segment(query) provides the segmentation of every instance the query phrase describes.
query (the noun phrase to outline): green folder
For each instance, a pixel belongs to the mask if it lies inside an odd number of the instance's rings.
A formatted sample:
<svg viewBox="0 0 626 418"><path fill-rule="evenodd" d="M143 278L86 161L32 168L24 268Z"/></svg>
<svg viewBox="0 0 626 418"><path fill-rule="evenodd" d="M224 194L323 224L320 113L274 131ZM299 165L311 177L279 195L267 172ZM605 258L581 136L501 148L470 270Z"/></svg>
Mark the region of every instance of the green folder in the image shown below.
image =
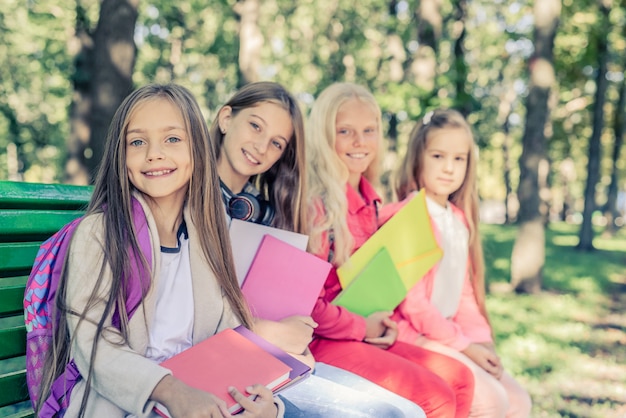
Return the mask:
<svg viewBox="0 0 626 418"><path fill-rule="evenodd" d="M386 248L381 248L379 251L350 284L333 300L333 304L344 307L350 311L365 317L377 311L391 311L397 307L407 294L407 290L399 274L389 253Z"/></svg>
<svg viewBox="0 0 626 418"><path fill-rule="evenodd" d="M436 241L427 209L424 191L423 189L418 193L381 227L342 265L336 270L343 289L347 288L350 284L379 251L382 248L386 248L406 288L410 289L441 259L443 252Z"/></svg>

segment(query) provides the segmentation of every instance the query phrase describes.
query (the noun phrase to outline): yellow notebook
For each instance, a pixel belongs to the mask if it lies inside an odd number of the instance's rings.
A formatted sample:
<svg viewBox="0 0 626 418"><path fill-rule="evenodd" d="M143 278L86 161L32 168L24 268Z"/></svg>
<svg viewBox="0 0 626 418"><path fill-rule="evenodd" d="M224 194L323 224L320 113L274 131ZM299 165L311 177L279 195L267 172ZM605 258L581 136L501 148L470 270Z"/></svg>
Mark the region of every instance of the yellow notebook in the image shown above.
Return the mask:
<svg viewBox="0 0 626 418"><path fill-rule="evenodd" d="M424 191L421 190L358 249L337 271L342 288L345 289L366 266L382 248L386 248L406 288L410 289L441 259L443 252L436 241L428 213Z"/></svg>
<svg viewBox="0 0 626 418"><path fill-rule="evenodd" d="M342 306L356 314L366 317L375 312L382 311L392 311L400 304L407 294L407 290L399 275L387 250L383 247L359 274L333 301L333 305Z"/></svg>

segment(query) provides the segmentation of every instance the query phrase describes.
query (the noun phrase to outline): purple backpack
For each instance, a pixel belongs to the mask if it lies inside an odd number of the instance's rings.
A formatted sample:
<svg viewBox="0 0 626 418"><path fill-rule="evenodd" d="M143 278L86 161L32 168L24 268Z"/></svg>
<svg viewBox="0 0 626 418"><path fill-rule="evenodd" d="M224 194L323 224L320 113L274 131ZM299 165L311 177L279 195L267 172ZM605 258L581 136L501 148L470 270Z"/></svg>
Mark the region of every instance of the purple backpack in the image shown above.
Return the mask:
<svg viewBox="0 0 626 418"><path fill-rule="evenodd" d="M82 218L77 218L66 225L42 244L35 259L34 264L26 284L24 300L24 312L27 335L26 364L27 384L33 409L37 402L46 356L51 347L54 329L60 318L54 316L55 298L71 237ZM76 383L82 378L72 358L66 366L65 370L53 383L49 395L40 411L40 418L63 416L68 405L71 392ZM130 255L131 275L138 280L130 280L126 303L129 319L137 308L141 300L143 292L150 285L150 274L145 271L139 257L129 250ZM133 221L140 249L150 267L152 261L151 242L146 217L139 202L133 198ZM113 325L119 328L119 316L116 311L113 316Z"/></svg>

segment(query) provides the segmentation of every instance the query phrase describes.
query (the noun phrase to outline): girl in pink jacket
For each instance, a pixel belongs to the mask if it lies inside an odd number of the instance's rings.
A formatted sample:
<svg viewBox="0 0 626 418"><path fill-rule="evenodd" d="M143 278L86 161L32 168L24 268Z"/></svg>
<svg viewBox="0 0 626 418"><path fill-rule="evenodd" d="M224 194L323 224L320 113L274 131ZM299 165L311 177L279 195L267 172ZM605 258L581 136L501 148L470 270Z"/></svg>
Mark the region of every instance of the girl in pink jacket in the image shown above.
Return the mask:
<svg viewBox="0 0 626 418"><path fill-rule="evenodd" d="M424 189L432 225L444 255L437 265L412 289L393 315L398 324L399 341L415 344L460 360L472 370L475 380L474 398L470 412L470 417L529 417L532 403L527 392L505 371L495 349L485 304L484 261L478 227L478 197L476 179L476 164L477 150L470 127L461 114L453 110L438 110L427 114L411 133L406 154L399 172L396 190L399 199L406 199L415 191ZM381 218L388 218L391 213L381 213ZM388 210L398 210L396 206L390 206Z"/></svg>

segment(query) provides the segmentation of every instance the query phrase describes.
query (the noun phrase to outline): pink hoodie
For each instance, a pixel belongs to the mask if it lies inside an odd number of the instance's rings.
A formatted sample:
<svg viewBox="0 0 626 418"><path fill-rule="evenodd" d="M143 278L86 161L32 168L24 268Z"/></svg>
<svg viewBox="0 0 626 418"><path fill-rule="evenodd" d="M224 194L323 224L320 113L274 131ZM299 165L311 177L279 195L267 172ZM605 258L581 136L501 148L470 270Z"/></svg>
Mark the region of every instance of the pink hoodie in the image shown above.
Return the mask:
<svg viewBox="0 0 626 418"><path fill-rule="evenodd" d="M492 342L491 329L489 324L480 312L469 277L469 268L465 275L462 293L458 309L454 316L447 320L430 302L434 282L438 267L438 263L410 290L406 298L395 311L393 318L398 323L399 335L398 340L413 344L420 335L443 344L460 351L468 347L470 343ZM386 205L381 210L381 220L388 220L403 204ZM467 226L467 222L462 210L451 204L454 214ZM440 232L431 218L436 239L440 242Z"/></svg>

